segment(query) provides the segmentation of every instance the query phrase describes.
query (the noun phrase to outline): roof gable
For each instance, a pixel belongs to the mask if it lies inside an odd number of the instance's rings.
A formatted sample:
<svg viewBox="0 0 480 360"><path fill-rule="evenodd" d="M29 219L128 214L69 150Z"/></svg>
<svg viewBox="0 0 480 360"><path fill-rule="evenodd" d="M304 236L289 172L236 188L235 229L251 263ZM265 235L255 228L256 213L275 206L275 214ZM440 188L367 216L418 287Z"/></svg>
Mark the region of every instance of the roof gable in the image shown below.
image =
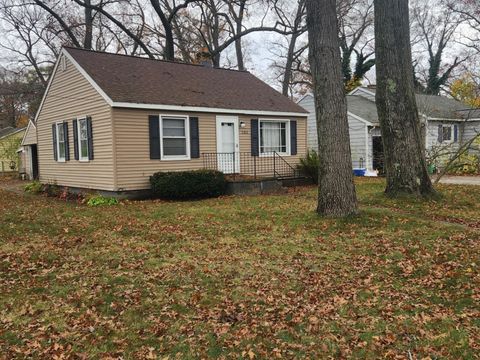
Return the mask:
<svg viewBox="0 0 480 360"><path fill-rule="evenodd" d="M306 114L304 109L263 82L248 72L209 68L201 66L163 61L137 57L70 48L63 49L89 79L111 106L136 107L142 107L156 105L218 109L228 109L249 112L254 111Z"/></svg>

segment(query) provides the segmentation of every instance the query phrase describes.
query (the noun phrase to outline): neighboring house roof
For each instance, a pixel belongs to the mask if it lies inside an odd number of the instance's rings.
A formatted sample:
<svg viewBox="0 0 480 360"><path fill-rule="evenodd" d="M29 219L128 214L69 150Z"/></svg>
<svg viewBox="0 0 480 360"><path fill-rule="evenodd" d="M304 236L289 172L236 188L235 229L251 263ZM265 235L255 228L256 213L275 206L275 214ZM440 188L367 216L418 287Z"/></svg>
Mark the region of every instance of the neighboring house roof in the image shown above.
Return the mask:
<svg viewBox="0 0 480 360"><path fill-rule="evenodd" d="M20 128L6 127L8 128L0 129L0 139L2 139L14 134L18 133L25 130L26 128L27 127Z"/></svg>
<svg viewBox="0 0 480 360"><path fill-rule="evenodd" d="M12 127L5 127L7 128L0 129L0 138L1 138L10 134L11 133L13 133L16 129Z"/></svg>
<svg viewBox="0 0 480 360"><path fill-rule="evenodd" d="M354 116L365 122L369 125L375 126L379 125L377 111L375 103L359 95L346 95L347 105L347 110L349 114ZM298 101L299 105L304 102L307 98L313 98L313 94L307 94Z"/></svg>
<svg viewBox="0 0 480 360"><path fill-rule="evenodd" d="M379 123L376 105L375 103L361 96L357 95L347 95L347 108L349 112L369 122L373 125L379 125Z"/></svg>
<svg viewBox="0 0 480 360"><path fill-rule="evenodd" d="M205 67L205 66L164 61L132 56L107 53L66 47L64 50L70 59L74 61L103 92L111 101L110 106L137 107L141 105L159 105L222 109L232 109L246 111L258 111L307 114L304 109L263 82L248 72Z"/></svg>
<svg viewBox="0 0 480 360"><path fill-rule="evenodd" d="M435 95L416 94L417 105L419 112L431 119L446 120L457 120L476 119L480 119L480 109L475 109L468 106L457 100L443 96ZM371 95L375 95L376 89L374 88L359 88L351 93L356 95L359 92L370 93Z"/></svg>

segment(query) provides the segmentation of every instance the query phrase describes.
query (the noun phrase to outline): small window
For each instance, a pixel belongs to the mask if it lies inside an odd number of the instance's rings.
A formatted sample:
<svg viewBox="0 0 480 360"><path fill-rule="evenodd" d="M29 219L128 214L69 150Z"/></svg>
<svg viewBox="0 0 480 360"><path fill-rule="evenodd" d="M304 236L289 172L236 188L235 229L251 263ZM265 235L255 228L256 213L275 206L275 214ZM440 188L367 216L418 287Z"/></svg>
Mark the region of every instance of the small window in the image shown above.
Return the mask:
<svg viewBox="0 0 480 360"><path fill-rule="evenodd" d="M260 153L265 155L267 154L271 154L275 152L283 154L289 154L289 140L288 121L261 120L259 125L260 127Z"/></svg>
<svg viewBox="0 0 480 360"><path fill-rule="evenodd" d="M442 138L444 142L451 142L453 139L453 135L452 126L443 126L442 129Z"/></svg>
<svg viewBox="0 0 480 360"><path fill-rule="evenodd" d="M188 159L189 150L188 131L188 117L161 116L161 126L160 126L162 146L162 158L167 159Z"/></svg>
<svg viewBox="0 0 480 360"><path fill-rule="evenodd" d="M82 119L78 119L78 138L79 156L79 160L82 161L87 161L89 160L88 139L87 120L88 119L84 118Z"/></svg>
<svg viewBox="0 0 480 360"><path fill-rule="evenodd" d="M57 135L56 133L57 145L57 160L60 162L65 162L66 158L66 146L65 141L64 124L62 123L57 123L56 125L56 129Z"/></svg>

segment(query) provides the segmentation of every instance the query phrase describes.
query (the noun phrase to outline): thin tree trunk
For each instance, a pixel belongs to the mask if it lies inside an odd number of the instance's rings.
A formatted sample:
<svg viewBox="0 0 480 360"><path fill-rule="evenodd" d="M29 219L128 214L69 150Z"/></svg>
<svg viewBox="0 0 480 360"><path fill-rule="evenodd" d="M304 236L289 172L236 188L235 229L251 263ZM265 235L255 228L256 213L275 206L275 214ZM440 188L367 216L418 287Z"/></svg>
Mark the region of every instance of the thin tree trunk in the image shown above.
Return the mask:
<svg viewBox="0 0 480 360"><path fill-rule="evenodd" d="M297 34L292 34L289 45L288 49L286 62L285 66L285 70L282 82L282 94L285 96L289 96L289 90L292 77L293 68L292 70L292 68L294 60L293 58L294 56L297 39L298 38Z"/></svg>
<svg viewBox="0 0 480 360"><path fill-rule="evenodd" d="M336 0L307 0L307 26L309 34L310 62L314 86L315 104L317 115L317 122L320 164L319 169L319 188L317 213L326 216L347 216L357 213L357 203L356 194L353 178L346 100L343 84L343 76L341 66L340 46L338 36L338 26L336 12Z"/></svg>
<svg viewBox="0 0 480 360"><path fill-rule="evenodd" d="M84 48L87 49L92 49L93 29L93 19L92 10L89 6L91 5L91 0L85 0L85 4L89 5L84 8L85 22L85 29L84 44Z"/></svg>
<svg viewBox="0 0 480 360"><path fill-rule="evenodd" d="M420 124L414 89L413 67L410 41L409 14L408 0L375 0L375 29L377 85L376 98L377 109L381 126L387 179L386 194L390 196L397 196L403 194L430 195L435 193L427 171L425 156L422 146Z"/></svg>
<svg viewBox="0 0 480 360"><path fill-rule="evenodd" d="M159 17L163 26L165 34L165 39L164 58L165 60L174 61L174 42L173 35L172 26L163 10L162 9L160 4L158 0L151 0L151 3L155 11Z"/></svg>
<svg viewBox="0 0 480 360"><path fill-rule="evenodd" d="M238 70L243 71L245 70L244 59L243 55L242 42L242 38L238 38L235 42L236 53ZM242 32L242 26L245 9L246 1L244 0L242 2L241 0L238 16L235 16L236 30L237 34ZM235 14L233 11L233 15Z"/></svg>

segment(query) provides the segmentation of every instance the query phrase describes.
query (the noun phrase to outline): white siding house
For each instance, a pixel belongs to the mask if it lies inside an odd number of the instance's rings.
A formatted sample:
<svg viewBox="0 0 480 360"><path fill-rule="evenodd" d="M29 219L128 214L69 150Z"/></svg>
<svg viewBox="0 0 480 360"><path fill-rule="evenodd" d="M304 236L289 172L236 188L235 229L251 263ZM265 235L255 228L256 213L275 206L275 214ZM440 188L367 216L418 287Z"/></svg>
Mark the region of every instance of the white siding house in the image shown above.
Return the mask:
<svg viewBox="0 0 480 360"><path fill-rule="evenodd" d="M480 132L480 110L471 109L456 100L440 96L426 95L417 95L417 100L421 121L422 130L425 135L426 154L434 152L438 149L447 147L451 150L456 149L462 144L470 140ZM380 128L375 101L375 89L357 88L347 96L348 116L353 168L365 168L369 170L377 170L382 168L383 154ZM312 95L306 95L298 103L309 112L308 121L308 148L312 150L318 150L314 99ZM436 165L441 166L443 160L438 158Z"/></svg>

